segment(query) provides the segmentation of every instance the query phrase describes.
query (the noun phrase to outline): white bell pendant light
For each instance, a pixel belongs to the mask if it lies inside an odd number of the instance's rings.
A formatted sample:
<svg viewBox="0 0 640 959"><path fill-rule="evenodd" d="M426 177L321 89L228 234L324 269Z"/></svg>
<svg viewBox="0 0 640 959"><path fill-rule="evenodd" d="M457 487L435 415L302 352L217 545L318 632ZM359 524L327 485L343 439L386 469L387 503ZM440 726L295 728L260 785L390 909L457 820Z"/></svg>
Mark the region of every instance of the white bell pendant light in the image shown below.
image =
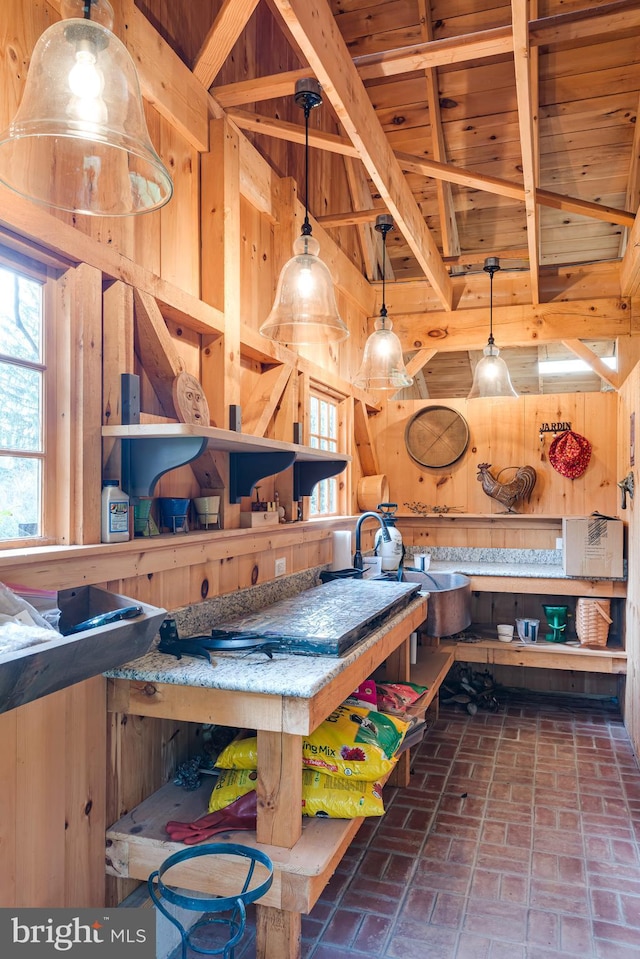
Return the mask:
<svg viewBox="0 0 640 959"><path fill-rule="evenodd" d="M471 390L467 398L471 399L489 397L509 397L516 398L518 395L511 382L508 368L505 362L499 355L499 350L495 345L492 331L493 279L495 272L500 270L499 258L495 257L487 257L483 268L490 276L490 332L487 345L484 349L484 355L476 366Z"/></svg>
<svg viewBox="0 0 640 959"><path fill-rule="evenodd" d="M61 7L63 19L49 27L40 37L33 51L22 100L13 121L0 136L0 181L23 196L56 209L89 215L122 216L147 212L163 206L173 195L173 181L149 139L137 74L132 58L120 40L112 33L113 9L107 0L63 0Z"/></svg>
<svg viewBox="0 0 640 959"><path fill-rule="evenodd" d="M382 303L379 317L375 322L374 332L367 338L362 363L354 381L354 386L367 390L395 391L412 385L414 379L409 376L405 367L402 348L399 338L392 330L392 322L388 317L385 299L386 249L386 235L393 227L393 218L388 214L380 214L376 220L375 229L382 234L383 248L382 281Z"/></svg>
<svg viewBox="0 0 640 959"><path fill-rule="evenodd" d="M294 256L286 262L280 274L273 307L259 330L262 335L272 340L291 345L317 345L342 341L350 334L338 312L331 275L327 267L318 256L320 247L317 239L313 237L308 214L308 135L310 110L322 104L320 87L316 79L309 78L297 81L295 91L295 102L304 109L305 123L305 217L300 236L293 244Z"/></svg>

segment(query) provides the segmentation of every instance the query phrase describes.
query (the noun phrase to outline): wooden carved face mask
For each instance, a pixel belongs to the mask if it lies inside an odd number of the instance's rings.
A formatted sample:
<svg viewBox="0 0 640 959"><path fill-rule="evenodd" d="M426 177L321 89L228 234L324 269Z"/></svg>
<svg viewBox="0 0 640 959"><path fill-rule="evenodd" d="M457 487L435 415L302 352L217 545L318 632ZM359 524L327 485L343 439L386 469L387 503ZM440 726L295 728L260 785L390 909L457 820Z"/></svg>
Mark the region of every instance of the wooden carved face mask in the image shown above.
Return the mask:
<svg viewBox="0 0 640 959"><path fill-rule="evenodd" d="M210 421L208 404L201 385L195 377L188 373L182 372L174 379L172 387L173 400L176 413L180 421L194 425L209 427Z"/></svg>

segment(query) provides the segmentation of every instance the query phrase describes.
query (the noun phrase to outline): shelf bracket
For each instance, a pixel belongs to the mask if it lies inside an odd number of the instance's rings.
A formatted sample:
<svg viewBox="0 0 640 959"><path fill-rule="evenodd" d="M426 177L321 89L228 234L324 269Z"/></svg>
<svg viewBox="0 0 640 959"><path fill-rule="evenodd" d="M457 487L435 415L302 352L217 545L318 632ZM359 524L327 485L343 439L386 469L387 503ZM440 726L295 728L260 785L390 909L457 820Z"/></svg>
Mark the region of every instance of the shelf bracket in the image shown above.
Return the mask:
<svg viewBox="0 0 640 959"><path fill-rule="evenodd" d="M207 448L207 439L196 436L181 436L177 437L151 438L139 437L132 439L122 438L122 489L132 497L152 497L156 485L161 476L171 470L188 463L200 456Z"/></svg>
<svg viewBox="0 0 640 959"><path fill-rule="evenodd" d="M239 503L242 496L250 496L255 484L261 479L283 471L293 464L295 457L295 452L252 452L248 453L230 453L229 474L229 497L230 503Z"/></svg>
<svg viewBox="0 0 640 959"><path fill-rule="evenodd" d="M346 462L342 460L311 461L301 460L294 463L294 484L293 497L295 501L300 501L302 496L310 496L318 482L339 474L346 468Z"/></svg>

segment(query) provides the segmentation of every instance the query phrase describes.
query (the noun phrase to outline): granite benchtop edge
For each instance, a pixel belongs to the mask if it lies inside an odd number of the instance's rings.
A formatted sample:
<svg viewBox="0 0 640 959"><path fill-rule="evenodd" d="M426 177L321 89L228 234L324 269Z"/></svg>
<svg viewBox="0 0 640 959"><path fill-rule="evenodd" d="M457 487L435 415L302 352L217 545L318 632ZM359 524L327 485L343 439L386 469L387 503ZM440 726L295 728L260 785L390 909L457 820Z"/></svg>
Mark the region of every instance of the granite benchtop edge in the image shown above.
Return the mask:
<svg viewBox="0 0 640 959"><path fill-rule="evenodd" d="M179 660L158 651L156 646L145 656L105 673L106 677L149 683L160 683L270 695L286 696L298 698L312 698L340 674L368 652L384 636L421 606L425 598L421 594L340 657L296 655L274 651L272 660L263 653L212 653L212 663L190 657Z"/></svg>

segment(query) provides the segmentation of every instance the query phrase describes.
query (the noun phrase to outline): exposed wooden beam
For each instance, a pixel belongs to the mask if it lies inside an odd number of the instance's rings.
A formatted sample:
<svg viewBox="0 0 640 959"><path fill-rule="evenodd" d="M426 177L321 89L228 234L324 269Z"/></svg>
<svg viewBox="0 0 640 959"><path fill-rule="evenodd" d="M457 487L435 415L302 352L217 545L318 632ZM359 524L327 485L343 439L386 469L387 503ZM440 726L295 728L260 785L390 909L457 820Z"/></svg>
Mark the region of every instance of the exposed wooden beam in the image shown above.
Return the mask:
<svg viewBox="0 0 640 959"><path fill-rule="evenodd" d="M414 377L423 369L438 351L437 349L433 348L427 349L420 349L412 356L406 364L406 369L409 376Z"/></svg>
<svg viewBox="0 0 640 959"><path fill-rule="evenodd" d="M512 13L515 75L522 162L522 169L529 255L531 299L534 305L539 304L539 221L536 197L536 172L537 166L535 146L537 139L536 131L538 120L537 112L534 108L533 88L539 78L531 76L531 57L528 33L528 0L511 0Z"/></svg>
<svg viewBox="0 0 640 959"><path fill-rule="evenodd" d="M242 425L244 432L260 437L264 436L269 423L273 416L294 370L292 366L279 365L263 372L258 379L248 402L243 410Z"/></svg>
<svg viewBox="0 0 640 959"><path fill-rule="evenodd" d="M637 296L640 292L640 217L637 217L629 235L627 246L620 269L620 291L622 296Z"/></svg>
<svg viewBox="0 0 640 959"><path fill-rule="evenodd" d="M493 331L498 347L528 346L565 339L614 339L619 336L628 336L634 331L631 299L609 298L502 307L493 307ZM402 314L390 309L394 324L394 330L400 338L404 352L436 348L439 352L482 350L487 342L486 308L478 309L458 309L453 315L447 312Z"/></svg>
<svg viewBox="0 0 640 959"><path fill-rule="evenodd" d="M404 47L394 50L360 56L352 59L362 80L368 80L422 70L459 64L478 59L513 53L513 35L511 25ZM529 41L531 46L575 44L592 37L636 30L640 27L640 9L636 0L619 0L617 2L534 20L529 23ZM310 68L295 70L216 87L212 91L220 105L226 108L291 95L298 79L315 75Z"/></svg>
<svg viewBox="0 0 640 959"><path fill-rule="evenodd" d="M602 362L602 359L590 349L579 339L562 339L562 344L579 358L585 362L597 375L615 389L619 389L620 382L618 373L612 370Z"/></svg>
<svg viewBox="0 0 640 959"><path fill-rule="evenodd" d="M193 73L206 89L210 87L256 7L259 0L224 0L222 5L197 55L193 65Z"/></svg>
<svg viewBox="0 0 640 959"><path fill-rule="evenodd" d="M631 154L630 166L627 179L626 202L627 209L637 209L640 204L640 124L636 121L634 128L634 135ZM620 238L619 251L619 255L623 257L628 241L628 234L625 230ZM640 100L636 109L636 119L640 114Z"/></svg>
<svg viewBox="0 0 640 959"><path fill-rule="evenodd" d="M456 166L396 151L395 156L403 170L525 202L525 190L524 186L500 178L477 174ZM632 226L635 220L635 214L628 211L555 193L547 190L535 189L536 201L541 205L628 227ZM305 132L303 126L244 111L232 109L228 111L228 116L240 129L253 131L275 138L297 143L304 143ZM309 131L309 142L312 147L352 157L359 157L358 149L344 137L319 131ZM332 227L351 225L367 221L370 214L357 212L323 216L317 221Z"/></svg>
<svg viewBox="0 0 640 959"><path fill-rule="evenodd" d="M357 398L354 403L354 437L363 476L379 475L379 464L375 444L372 439L366 405Z"/></svg>
<svg viewBox="0 0 640 959"><path fill-rule="evenodd" d="M299 372L318 382L324 383L327 387L344 396L352 395L368 407L376 410L380 409L379 399L366 391L357 388L346 382L343 378L331 371L301 356L295 351L275 342L262 337L257 331L243 324L240 331L241 342L243 347L242 354L262 362L286 363L297 368Z"/></svg>
<svg viewBox="0 0 640 959"><path fill-rule="evenodd" d="M229 109L226 115L242 130L246 130L290 142L301 144L305 144L305 129L302 125L269 117L238 109ZM310 128L309 133L309 146L315 148L356 158L359 156L357 148L346 138L338 135Z"/></svg>
<svg viewBox="0 0 640 959"><path fill-rule="evenodd" d="M596 37L607 37L625 32L636 31L640 26L640 6L636 0L616 0L618 1L598 6L591 5L579 10L575 10L540 19L532 20L529 25L529 36L531 45L574 45L581 41Z"/></svg>
<svg viewBox="0 0 640 959"><path fill-rule="evenodd" d="M445 256L454 256L460 254L460 245L453 196L450 183L439 179L436 184L442 246ZM439 162L446 162L447 154L440 108L440 99L437 68L428 66L425 70L425 80L432 138L432 147L435 160ZM434 42L432 21L430 4L425 0L418 0L418 8L421 25L421 33L425 41Z"/></svg>
<svg viewBox="0 0 640 959"><path fill-rule="evenodd" d="M175 416L172 389L174 379L184 368L177 351L175 343L169 332L159 307L154 297L140 290L134 290L134 301L136 324L136 351L166 416Z"/></svg>
<svg viewBox="0 0 640 959"><path fill-rule="evenodd" d="M326 0L310 4L304 0L275 0L275 4L290 31L308 59L349 138L358 151L366 168L422 270L446 309L452 309L452 286L434 239L404 177L355 68Z"/></svg>
<svg viewBox="0 0 640 959"><path fill-rule="evenodd" d="M378 268L381 250L380 237L375 231L372 223L379 211L375 210L373 201L364 170L361 164L351 157L345 157L344 161L345 169L352 205L357 209L367 211L370 215L370 219L360 221L357 225L364 266L369 280L376 280L379 276ZM387 269L386 276L389 281L393 279L393 271L387 260Z"/></svg>

